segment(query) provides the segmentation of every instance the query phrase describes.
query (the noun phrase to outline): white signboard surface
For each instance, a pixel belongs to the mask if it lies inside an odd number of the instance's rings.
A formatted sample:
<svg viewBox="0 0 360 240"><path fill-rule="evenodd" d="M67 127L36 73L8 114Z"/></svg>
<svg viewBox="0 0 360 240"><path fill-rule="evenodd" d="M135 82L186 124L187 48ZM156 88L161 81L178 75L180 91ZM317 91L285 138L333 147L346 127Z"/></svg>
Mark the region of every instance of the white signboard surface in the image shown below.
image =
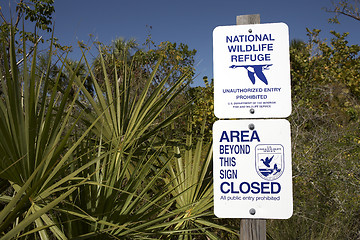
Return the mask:
<svg viewBox="0 0 360 240"><path fill-rule="evenodd" d="M291 217L293 210L292 187L291 146L290 133L290 125L288 121L284 119L271 119L267 120L220 120L214 123L213 128L213 144L214 212L217 217L226 218L250 218L273 219L286 219Z"/></svg>
<svg viewBox="0 0 360 240"><path fill-rule="evenodd" d="M219 118L283 118L288 117L291 113L291 99L289 45L289 33L287 24L282 23L224 26L216 27L213 32L214 98L214 109L215 115Z"/></svg>

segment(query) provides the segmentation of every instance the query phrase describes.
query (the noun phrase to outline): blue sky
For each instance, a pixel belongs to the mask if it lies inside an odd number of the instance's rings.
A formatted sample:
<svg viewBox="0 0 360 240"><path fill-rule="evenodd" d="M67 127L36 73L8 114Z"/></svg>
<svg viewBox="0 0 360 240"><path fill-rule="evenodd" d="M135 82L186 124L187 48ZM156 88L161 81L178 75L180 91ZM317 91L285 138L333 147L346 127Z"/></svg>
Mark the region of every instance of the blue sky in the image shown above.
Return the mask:
<svg viewBox="0 0 360 240"><path fill-rule="evenodd" d="M360 34L359 28L360 22L344 17L340 17L341 25L328 24L328 18L334 15L326 12L323 8L330 8L333 0L303 0L299 1L281 0L208 0L204 1L194 0L130 0L126 1L120 0L56 0L54 17L55 23L55 35L60 39L60 43L76 46L71 56L76 59L80 55L75 43L79 40L87 43L90 34L103 43L109 44L118 37L122 37L126 39L135 38L139 43L143 43L149 33L148 26L152 26L151 35L156 44L162 41L181 42L187 44L192 49L197 49L196 60L197 78L194 85L201 84L203 75L212 78L212 31L217 26L236 24L236 15L251 14L261 14L261 23L284 22L289 26L290 39L298 39L307 40L306 28L312 29L316 28L322 30L321 38L330 38L329 30L334 30L341 32L350 32L349 40L350 44L359 44Z"/></svg>

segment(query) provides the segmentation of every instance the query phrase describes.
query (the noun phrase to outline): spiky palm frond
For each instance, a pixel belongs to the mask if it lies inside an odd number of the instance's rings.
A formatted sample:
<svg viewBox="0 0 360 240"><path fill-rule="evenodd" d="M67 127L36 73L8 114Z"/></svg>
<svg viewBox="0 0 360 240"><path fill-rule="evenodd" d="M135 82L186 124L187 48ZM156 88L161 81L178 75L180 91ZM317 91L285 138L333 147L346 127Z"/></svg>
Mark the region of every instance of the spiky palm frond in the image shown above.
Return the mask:
<svg viewBox="0 0 360 240"><path fill-rule="evenodd" d="M5 206L0 213L0 231L1 239L11 239L29 234L38 234L43 239L47 239L50 232L59 239L67 239L57 223L55 216L51 216L56 206L64 202L67 197L71 194L84 179L76 179L76 175L87 167L96 162L95 160L70 172L68 166L74 152L90 130L92 125L82 133L76 141L69 145L69 141L78 120L70 124L72 110L75 105L76 93L73 101L68 100L70 92L70 84L59 98L58 85L60 74L52 81L56 84L50 84L49 74L51 64L49 60L45 74L40 76L36 74L36 62L37 54L35 48L31 64L28 67L25 45L23 50L24 54L23 68L21 72L16 63L16 59L13 33L12 31L9 54L3 43L1 51L4 61L2 72L4 74L1 79L3 93L0 98L0 177L12 185L12 190L6 194L2 191L0 200L5 200ZM51 56L52 51L50 46L49 56Z"/></svg>

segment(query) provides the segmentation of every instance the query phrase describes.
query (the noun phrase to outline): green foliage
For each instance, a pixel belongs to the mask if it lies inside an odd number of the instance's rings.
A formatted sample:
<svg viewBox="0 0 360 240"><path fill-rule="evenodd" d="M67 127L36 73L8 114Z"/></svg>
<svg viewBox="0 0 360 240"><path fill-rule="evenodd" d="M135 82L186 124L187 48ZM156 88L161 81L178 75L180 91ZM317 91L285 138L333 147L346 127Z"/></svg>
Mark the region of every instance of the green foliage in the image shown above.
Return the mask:
<svg viewBox="0 0 360 240"><path fill-rule="evenodd" d="M292 128L294 203L294 215L290 220L278 221L271 221L268 225L268 230L274 239L355 239L359 238L359 217L360 205L358 200L360 196L359 186L360 182L359 146L360 123L359 119L360 103L359 81L360 75L360 60L359 55L360 47L356 45L349 46L346 38L347 34L340 34L333 32L333 37L330 42L321 41L318 37L320 30L308 31L309 43L294 41L291 46L291 63L293 112L290 118Z"/></svg>
<svg viewBox="0 0 360 240"><path fill-rule="evenodd" d="M0 213L0 236L4 239L20 238L25 233L32 229L40 234L42 239L48 239L48 232L61 239L67 239L56 223L56 206L64 201L77 188L76 184L83 182L83 178L73 182L78 173L96 161L92 160L69 173L68 165L74 152L90 130L91 126L80 135L77 140L70 143L70 138L76 124L69 126L71 114L75 101L67 101L71 89L71 85L64 90L63 98L59 99L57 90L59 75L54 79L55 83L51 90L49 82L49 75L50 61L43 77L36 76L36 48L31 63L28 69L26 54L24 54L24 70L20 73L16 63L14 36L14 31L11 30L10 55L7 54L5 42L1 42L1 53L4 58L2 85L2 94L0 104L0 133L2 137L0 143L0 177L12 186L10 190L2 192L0 196L1 203L6 203Z"/></svg>
<svg viewBox="0 0 360 240"><path fill-rule="evenodd" d="M100 48L100 63L103 76L97 76L84 55L84 63L60 58L62 65L55 68L51 63L53 53L51 44L48 57L39 57L35 48L30 65L24 46L23 51L23 69L19 69L16 59L14 38L12 34L9 56L6 49L6 43L2 42L2 55L4 59L0 108L0 141L0 210L0 235L1 239L144 239L193 239L203 235L217 240L216 231L232 231L216 224L212 213L211 146L203 147L203 139L198 137L198 143L193 147L191 128L187 133L189 138L185 146L180 139L175 139L178 143L174 149L173 139L163 139L163 132L189 111L190 103L184 104L170 114L161 115L184 90L187 74L183 75L170 85L171 71L160 81L154 82L163 60L159 58L151 68L151 74L143 79L143 86L134 93L132 82L137 69L136 57L112 64L111 75ZM92 87L90 91L84 83L90 80Z"/></svg>
<svg viewBox="0 0 360 240"><path fill-rule="evenodd" d="M41 31L52 32L53 26L52 15L55 11L54 4L54 0L19 0L13 5L11 3L0 5L0 17L1 21L0 28L0 40L4 42L10 43L10 29L13 28L15 42L18 46L16 48L16 52L22 54L22 42L30 41L35 46L39 44L39 42L44 43L45 39L41 35ZM52 41L53 46L62 51L70 51L72 47L60 45L57 41L58 39L53 36L49 41ZM6 10L9 14L9 20L4 15L2 6L7 6L10 8ZM21 27L19 27L19 23L21 23ZM31 50L27 53L30 54Z"/></svg>
<svg viewBox="0 0 360 240"><path fill-rule="evenodd" d="M360 145L360 94L359 90L360 84L360 47L356 45L348 45L346 38L349 35L332 32L333 37L329 42L319 39L320 30L308 31L309 41L305 42L297 40L292 40L290 51L292 85L292 114L289 119L292 127L292 135L294 206L294 215L288 220L267 220L267 227L268 239L358 239L360 224L359 218L360 206L359 202L360 166L359 161ZM199 122L206 116L209 122L215 121L212 108L213 101L208 101L212 98L213 86L204 79L206 87L197 87L191 90L192 96L196 97L193 106L194 125L193 131L197 129ZM239 226L239 221L226 219L221 219L221 225ZM233 239L234 235L222 232L222 238ZM211 124L204 135L211 131Z"/></svg>
<svg viewBox="0 0 360 240"><path fill-rule="evenodd" d="M196 53L196 50L190 50L188 46L182 43L178 44L167 41L165 42L161 42L158 46L154 45L155 49L151 48L147 53L147 63L151 65L153 61L156 61L160 58L164 58L163 63L159 72L161 75L156 76L161 79L162 77L160 76L170 74L170 83L171 83L181 76L186 74L186 82L191 81L195 73L194 62L194 57Z"/></svg>
<svg viewBox="0 0 360 240"><path fill-rule="evenodd" d="M338 114L342 114L341 118L346 122L347 120L354 119L355 109L359 109L358 100L360 96L359 81L360 74L359 70L360 68L359 55L360 47L356 45L349 46L346 39L347 33L341 35L332 31L334 37L329 44L318 39L319 29L312 32L308 30L310 41L307 45L302 43L301 49L295 48L291 48L291 62L293 99L298 100L302 103L311 101L312 106L307 107L315 107L321 111L329 111Z"/></svg>
<svg viewBox="0 0 360 240"><path fill-rule="evenodd" d="M235 219L216 219L213 215L212 155L211 134L212 124L216 119L213 113L213 82L204 77L205 87L190 88L189 84L194 76L194 50L190 50L187 45L165 42L155 45L150 37L142 48L133 40L126 41L119 39L109 46L100 44L98 57L91 66L86 57L88 47L82 44L83 56L78 62L59 57L60 65L51 64L54 57L54 37L47 56L38 56L36 43L33 50L26 50L26 40L38 41L38 37L27 31L16 37L18 20L13 23L6 21L1 12L2 22L1 28L0 149L0 239L235 239L240 221ZM320 30L308 30L309 42L292 41L290 52L291 64L293 113L290 118L292 129L294 204L294 216L288 220L267 220L268 239L358 239L360 226L360 163L360 74L360 46L347 44L347 34L332 33L334 37L328 41L319 40ZM52 0L20 0L16 8L18 19L22 16L44 31L50 31L51 15L54 11ZM349 1L342 1L344 9L350 8Z"/></svg>
<svg viewBox="0 0 360 240"><path fill-rule="evenodd" d="M340 23L338 17L339 15L343 15L349 17L350 17L358 21L360 21L360 13L359 9L360 5L360 1L358 0L350 0L352 1L346 0L340 0L339 2L335 3L333 1L333 8L329 9L325 9L329 12L335 13L334 17L329 19L329 22L332 23L338 24Z"/></svg>
<svg viewBox="0 0 360 240"><path fill-rule="evenodd" d="M20 0L16 5L15 11L16 15L15 14L16 19L5 19L0 6L0 15L2 20L1 27L2 32L8 34L11 26L15 27L16 31L18 31L17 27L22 17L31 22L35 24L35 27L50 32L52 31L51 24L52 26L52 15L55 10L53 5L55 1L51 0L32 0L28 1ZM20 32L21 37L26 40L30 40L34 43L37 41L38 37L35 32L29 32L22 30ZM5 35L6 37L9 35Z"/></svg>
<svg viewBox="0 0 360 240"><path fill-rule="evenodd" d="M17 4L16 8L16 12L20 15L24 14L25 18L25 20L30 20L30 21L35 23L35 26L43 30L46 30L47 32L51 32L52 30L51 26L52 22L52 13L56 11L55 10L53 4L54 4L54 0L31 0L27 2L25 2L22 0Z"/></svg>
<svg viewBox="0 0 360 240"><path fill-rule="evenodd" d="M102 70L100 59L103 58L108 73L111 78L114 74L114 64L121 73L122 70L120 66L125 62L133 67L135 75L134 75L132 83L135 88L142 84L140 83L144 77L149 77L153 71L153 68L160 59L161 62L154 78L153 84L157 84L167 76L169 79L167 84L172 85L182 76L186 75L186 82L192 81L195 72L194 65L194 57L196 53L196 50L190 50L188 46L182 43L178 44L169 42L162 42L158 45L151 41L151 38L147 39L148 44L142 49L134 39L126 40L120 38L113 41L111 45L101 45L102 56L98 56L94 63L94 76L101 76Z"/></svg>
<svg viewBox="0 0 360 240"><path fill-rule="evenodd" d="M148 79L154 72L153 80L148 88L150 92L154 90L156 85L161 84L163 79L167 78L164 87L168 89L175 85L179 78L185 79L181 84L181 88L188 89L194 75L194 60L195 50L189 50L188 46L184 44L179 44L167 42L163 42L156 46L149 37L146 44L142 49L134 39L127 40L121 39L116 39L110 46L100 45L102 55L97 57L93 65L94 76L100 80L99 84L101 88L104 84L102 81L103 68L100 60L103 59L107 74L110 81L114 84L115 78L115 66L119 73L117 80L121 85L123 81L123 76L126 71L128 76L131 76L131 81L128 82L128 86L131 90L130 94L132 99L140 94L144 87L144 79ZM189 98L184 90L160 113L160 119L165 119L183 106L188 104ZM185 132L186 125L183 120L173 124L173 130L163 131L163 136L174 136ZM126 70L123 63L131 67ZM152 67L158 66L156 72Z"/></svg>
<svg viewBox="0 0 360 240"><path fill-rule="evenodd" d="M166 239L171 239L172 235L179 235L178 239L196 239L196 235L203 233L210 239L218 239L217 235L210 230L219 229L229 232L233 232L230 229L215 223L213 219L215 219L213 212L213 190L211 160L212 162L212 144L208 145L204 144L204 137L199 138L195 148L193 148L193 133L191 123L189 123L185 151L181 151L179 146L174 147L173 153L167 153L167 156L171 156L171 161L168 167L170 176L164 179L166 185L171 192L172 196L176 199L175 209L182 211L174 219L170 225L177 224L172 227L176 234L169 234ZM204 119L201 129L201 134L204 135L205 125ZM204 152L203 147L207 148Z"/></svg>
<svg viewBox="0 0 360 240"><path fill-rule="evenodd" d="M206 121L204 136L206 141L210 141L212 137L212 126L216 119L214 112L214 90L213 79L209 84L208 78L204 77L203 79L205 86L203 87L200 86L189 89L189 94L194 100L191 112L193 117L192 122L194 126L193 131L199 134L201 133L201 126L203 121Z"/></svg>

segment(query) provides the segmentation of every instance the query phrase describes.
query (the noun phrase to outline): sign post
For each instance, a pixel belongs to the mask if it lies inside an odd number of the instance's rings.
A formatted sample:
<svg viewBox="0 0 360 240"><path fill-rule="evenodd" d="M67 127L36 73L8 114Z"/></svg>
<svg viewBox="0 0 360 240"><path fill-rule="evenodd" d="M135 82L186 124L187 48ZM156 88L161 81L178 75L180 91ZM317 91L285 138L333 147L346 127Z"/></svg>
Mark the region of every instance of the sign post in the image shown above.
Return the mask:
<svg viewBox="0 0 360 240"><path fill-rule="evenodd" d="M292 182L290 125L288 121L284 119L253 120L257 118L287 118L291 113L290 64L289 57L289 34L287 25L283 23L260 24L260 14L237 16L237 26L222 26L215 28L213 33L214 59L214 113L219 118L243 118L248 120L219 120L213 125L214 157L214 211L216 216L227 218L241 218L240 239L244 240L257 239L266 240L266 219L286 219L292 215Z"/></svg>

